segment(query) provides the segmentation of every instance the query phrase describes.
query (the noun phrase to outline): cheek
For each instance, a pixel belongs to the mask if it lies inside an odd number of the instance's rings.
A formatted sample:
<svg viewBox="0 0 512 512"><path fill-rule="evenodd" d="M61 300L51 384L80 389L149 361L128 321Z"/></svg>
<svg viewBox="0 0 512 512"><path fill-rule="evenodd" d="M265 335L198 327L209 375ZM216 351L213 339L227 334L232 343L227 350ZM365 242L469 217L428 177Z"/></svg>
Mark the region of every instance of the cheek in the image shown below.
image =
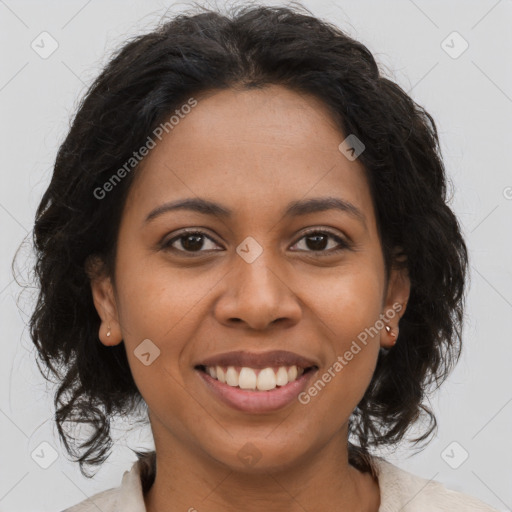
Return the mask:
<svg viewBox="0 0 512 512"><path fill-rule="evenodd" d="M381 310L381 299L383 283L377 267L360 261L356 264L339 267L324 280L307 279L302 285L308 292L308 298L313 317L312 321L328 340L330 347L327 354L326 367L319 375L320 380L325 372L331 389L329 400L340 400L350 406L355 407L364 394L374 372L380 346L380 331L376 326Z"/></svg>
<svg viewBox="0 0 512 512"><path fill-rule="evenodd" d="M155 258L149 258L146 254L139 257L133 252L119 259L118 274L119 319L131 372L141 394L148 405L156 410L167 407L172 402L182 406L186 397L183 390L180 367L184 350L196 327L194 320L195 307L204 295L204 289L194 286L183 272L172 272Z"/></svg>
<svg viewBox="0 0 512 512"><path fill-rule="evenodd" d="M369 265L359 263L336 268L328 273L324 273L318 280L309 276L300 283L300 288L307 291L307 300L314 315L327 324L336 338L345 342L350 338L355 337L362 331L374 324L379 317L381 310L383 283L377 269Z"/></svg>
<svg viewBox="0 0 512 512"><path fill-rule="evenodd" d="M190 352L193 347L189 342L195 338L201 326L201 319L208 315L204 309L208 302L208 295L222 276L214 272L201 272L196 268L172 270L162 257L161 262L151 261L146 255L146 259L125 258L119 268L118 296L121 304L120 320L123 337L132 374L138 388L148 404L163 399L166 404L169 399L162 395L164 382L166 389L173 389L176 394L172 400L176 403L180 403L180 393L185 385L183 380L189 371ZM145 366L144 361L137 356L148 352L158 354L150 366Z"/></svg>
<svg viewBox="0 0 512 512"><path fill-rule="evenodd" d="M126 334L137 339L153 338L158 342L163 343L166 334L177 329L182 330L188 319L193 316L192 312L204 297L206 291L214 285L214 278L206 273L199 274L197 269L172 269L163 257L148 254L141 251L120 251L117 266L118 295L120 303L119 312L121 325Z"/></svg>

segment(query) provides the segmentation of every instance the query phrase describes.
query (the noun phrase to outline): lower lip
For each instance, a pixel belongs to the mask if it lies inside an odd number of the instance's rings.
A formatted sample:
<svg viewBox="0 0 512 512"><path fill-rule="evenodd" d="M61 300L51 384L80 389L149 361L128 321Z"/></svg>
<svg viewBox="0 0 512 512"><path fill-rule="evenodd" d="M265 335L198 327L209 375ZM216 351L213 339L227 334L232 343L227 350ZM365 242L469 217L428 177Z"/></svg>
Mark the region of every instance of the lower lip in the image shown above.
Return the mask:
<svg viewBox="0 0 512 512"><path fill-rule="evenodd" d="M306 388L309 380L319 370L315 368L302 375L297 379L284 386L275 388L269 391L262 391L244 390L237 387L232 387L213 378L208 374L201 370L196 370L212 392L224 403L240 411L252 413L262 413L275 411L284 407L296 400L298 395Z"/></svg>

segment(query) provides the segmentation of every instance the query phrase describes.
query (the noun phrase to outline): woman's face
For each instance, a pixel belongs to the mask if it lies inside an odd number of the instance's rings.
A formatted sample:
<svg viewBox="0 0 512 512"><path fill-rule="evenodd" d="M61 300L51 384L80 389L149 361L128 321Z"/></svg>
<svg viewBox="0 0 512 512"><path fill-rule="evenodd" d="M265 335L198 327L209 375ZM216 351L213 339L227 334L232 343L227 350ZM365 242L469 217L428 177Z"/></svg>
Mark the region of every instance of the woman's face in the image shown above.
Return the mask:
<svg viewBox="0 0 512 512"><path fill-rule="evenodd" d="M374 371L380 346L391 346L392 339L379 321L387 313L395 333L399 317L388 313L409 297L408 277L393 273L386 291L384 263L368 184L358 159L350 160L337 148L346 137L338 131L321 102L276 85L261 90L216 92L200 100L149 153L129 192L120 227L116 265L116 288L114 293L108 279L92 283L96 306L102 320L100 340L108 346L124 341L132 375L148 407L157 451L178 450L237 469L253 466L255 470L289 465L318 452L334 439L347 439L347 421L366 391ZM254 370L242 370L245 387L265 368L270 366L281 384L273 390L242 390L208 377L198 366L220 355L220 366L247 366ZM213 207L162 209L163 205L188 199L217 205ZM301 357L305 367L316 366L297 380L285 385L287 376L293 380L292 364ZM234 351L263 355L263 360L229 359ZM266 358L268 351L288 351L291 359ZM328 198L350 207L321 207ZM276 385L267 370L260 387ZM231 369L229 381L239 375ZM202 233L185 236L184 230ZM109 324L112 336L105 336Z"/></svg>

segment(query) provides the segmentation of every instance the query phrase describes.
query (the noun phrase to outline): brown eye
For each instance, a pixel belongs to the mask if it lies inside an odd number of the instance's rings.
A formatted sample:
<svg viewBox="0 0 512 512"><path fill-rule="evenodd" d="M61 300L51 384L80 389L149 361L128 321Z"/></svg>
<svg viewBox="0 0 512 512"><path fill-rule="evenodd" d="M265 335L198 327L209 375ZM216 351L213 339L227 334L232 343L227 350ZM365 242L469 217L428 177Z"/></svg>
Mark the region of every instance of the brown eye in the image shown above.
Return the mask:
<svg viewBox="0 0 512 512"><path fill-rule="evenodd" d="M208 247L208 241L212 243L215 247L217 245L213 239L201 231L193 231L189 232L185 232L168 240L162 244L162 249L169 249L181 252L204 252L207 250L216 250L212 247ZM206 244L206 249L202 251L205 247Z"/></svg>
<svg viewBox="0 0 512 512"><path fill-rule="evenodd" d="M318 230L313 230L304 234L302 238L298 241L305 240L306 252L326 253L326 255L336 253L342 250L350 248L350 244L340 237L328 231ZM335 242L333 245L333 243L329 244L329 239Z"/></svg>

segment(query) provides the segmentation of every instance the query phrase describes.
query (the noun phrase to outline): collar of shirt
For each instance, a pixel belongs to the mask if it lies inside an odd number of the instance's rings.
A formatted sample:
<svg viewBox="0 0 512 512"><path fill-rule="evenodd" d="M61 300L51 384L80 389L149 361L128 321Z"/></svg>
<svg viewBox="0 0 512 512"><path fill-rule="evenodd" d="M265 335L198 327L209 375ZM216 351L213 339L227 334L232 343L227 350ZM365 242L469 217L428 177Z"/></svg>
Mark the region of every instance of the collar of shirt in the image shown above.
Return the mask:
<svg viewBox="0 0 512 512"><path fill-rule="evenodd" d="M401 506L414 499L414 509L406 506L402 511L416 510L419 505L418 501L428 488L428 495L435 488L441 485L437 482L423 480L403 470L379 457L373 457L379 481L381 503L378 512L393 512L397 510L397 505ZM131 471L126 471L123 476L117 505L120 511L129 512L146 512L142 489L139 460L132 465Z"/></svg>

